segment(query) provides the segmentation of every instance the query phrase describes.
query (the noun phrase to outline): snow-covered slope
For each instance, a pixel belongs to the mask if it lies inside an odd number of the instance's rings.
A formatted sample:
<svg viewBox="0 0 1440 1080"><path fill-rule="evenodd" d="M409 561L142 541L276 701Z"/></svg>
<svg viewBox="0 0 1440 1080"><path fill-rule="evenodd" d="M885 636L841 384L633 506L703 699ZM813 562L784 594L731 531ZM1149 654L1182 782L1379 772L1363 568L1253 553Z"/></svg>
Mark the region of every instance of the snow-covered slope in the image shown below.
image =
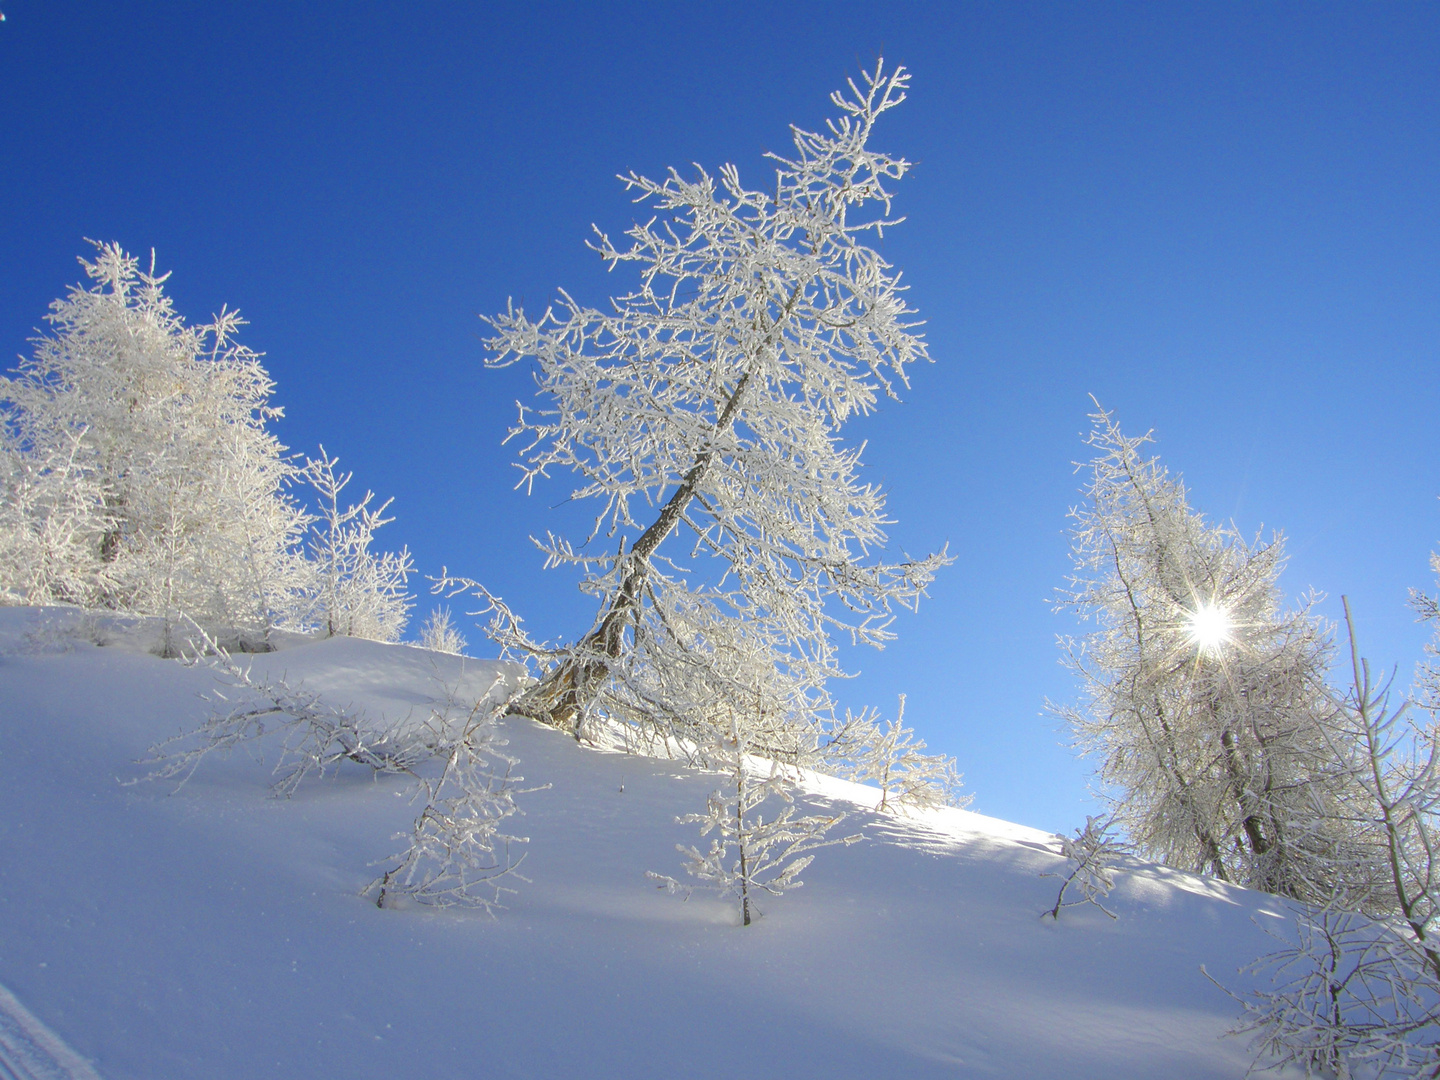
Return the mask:
<svg viewBox="0 0 1440 1080"><path fill-rule="evenodd" d="M855 809L867 841L820 852L801 889L763 904L764 918L742 930L732 905L697 893L685 902L655 889L644 871L680 874L675 844L697 839L675 816L700 809L714 778L664 761L597 752L529 722L504 722L526 782L553 785L525 796L515 832L531 837L519 889L496 920L471 913L379 909L357 894L414 816L400 782L355 771L306 785L288 802L267 797L268 768L244 755L207 762L178 794L156 784L122 787L148 746L201 720L211 676L115 643L103 648L35 630L43 614L0 609L0 979L30 1016L110 1080L302 1078L652 1077L1241 1077L1250 1059L1244 1045L1222 1037L1235 1006L1199 973L1201 963L1223 978L1273 945L1262 929L1284 925L1273 898L1150 866L1122 874L1110 904L1118 919L1086 906L1042 922L1063 865L1048 834L957 810L908 821ZM256 660L256 671L269 670L375 715L401 716L434 694L433 672L487 686L497 666L352 639L299 644ZM819 805L874 798L866 789L833 781L809 797Z"/></svg>

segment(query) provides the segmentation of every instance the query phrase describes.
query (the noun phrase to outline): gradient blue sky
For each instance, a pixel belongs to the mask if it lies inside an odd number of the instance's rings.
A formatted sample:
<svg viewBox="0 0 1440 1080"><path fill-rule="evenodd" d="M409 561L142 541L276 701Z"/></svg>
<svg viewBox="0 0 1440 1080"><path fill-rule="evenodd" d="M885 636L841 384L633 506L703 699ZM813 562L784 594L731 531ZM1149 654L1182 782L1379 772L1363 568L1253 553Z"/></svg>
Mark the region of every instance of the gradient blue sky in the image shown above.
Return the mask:
<svg viewBox="0 0 1440 1080"><path fill-rule="evenodd" d="M547 635L574 635L593 613L562 573L544 573L526 535L552 527L564 486L524 498L500 441L529 376L483 371L478 318L514 298L537 310L560 285L592 304L625 287L582 246L592 221L618 235L634 215L614 174L730 161L763 187L762 150L787 146L787 124L822 124L829 91L880 54L913 70L912 98L877 131L876 144L917 162L897 201L909 220L883 242L924 318L935 364L916 371L910 399L856 425L872 476L890 491L894 548L919 553L948 541L957 560L889 651L852 658L865 674L838 689L844 702L892 707L896 692L909 693L907 717L933 746L958 756L980 811L1059 830L1084 820L1087 772L1042 704L1076 695L1054 642L1074 625L1046 602L1068 570L1066 525L1092 392L1134 433L1154 428L1161 457L1188 480L1196 508L1248 531L1280 527L1290 536L1286 591L1351 595L1368 654L1409 670L1429 636L1406 609L1406 587L1431 585L1427 556L1440 538L1437 331L1440 327L1440 7L1433 4L447 4L93 3L0 1L0 352L17 357L51 301L78 278L84 236L157 252L181 311L193 318L238 305L277 382L284 442L308 451L321 442L367 485L395 499L389 544L408 543L424 571L450 568L488 581Z"/></svg>

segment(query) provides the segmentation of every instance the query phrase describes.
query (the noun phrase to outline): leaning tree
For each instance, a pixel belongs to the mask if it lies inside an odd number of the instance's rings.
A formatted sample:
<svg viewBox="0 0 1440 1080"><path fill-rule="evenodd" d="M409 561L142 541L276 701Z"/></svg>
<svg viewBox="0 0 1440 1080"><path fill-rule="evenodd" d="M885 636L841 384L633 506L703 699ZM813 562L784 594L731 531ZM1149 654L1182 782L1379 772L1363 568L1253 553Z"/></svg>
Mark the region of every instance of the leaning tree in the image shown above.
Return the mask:
<svg viewBox="0 0 1440 1080"><path fill-rule="evenodd" d="M513 706L514 711L575 732L594 714L620 721L631 731L682 735L694 746L713 703L767 687L779 700L766 708L811 729L829 706L824 681L840 672L833 633L879 647L888 640L895 607L912 608L949 556L944 552L888 564L872 557L885 541L885 495L860 477L860 448L841 443L840 426L908 384L907 368L928 355L895 270L867 242L893 224L890 187L910 164L867 147L876 120L904 100L908 75L881 64L831 97L840 112L820 133L793 128L794 153L777 155L773 187L746 189L735 166L684 176L673 169L660 182L632 173L620 179L656 216L628 230L629 243L618 247L599 229L591 245L610 266L635 266L639 285L603 310L585 307L565 293L536 320L514 307L489 320L490 368L535 360L542 408L522 406L509 438L522 440L523 487L559 469L579 478L571 498L599 503L593 527L582 542L553 535L537 542L551 566L577 567L599 610L592 627L569 644L547 646L528 638L517 616L493 597L492 636L534 663L540 678ZM746 655L764 652L768 674L738 675L720 660L742 642Z"/></svg>

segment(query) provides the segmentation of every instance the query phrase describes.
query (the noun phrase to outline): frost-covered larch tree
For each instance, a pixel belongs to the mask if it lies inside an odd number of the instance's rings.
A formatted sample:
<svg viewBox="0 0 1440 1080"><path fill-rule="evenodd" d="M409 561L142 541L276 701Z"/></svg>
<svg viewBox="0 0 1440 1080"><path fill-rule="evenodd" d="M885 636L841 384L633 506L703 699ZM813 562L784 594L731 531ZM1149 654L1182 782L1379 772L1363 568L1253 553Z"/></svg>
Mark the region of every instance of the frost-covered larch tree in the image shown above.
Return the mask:
<svg viewBox="0 0 1440 1080"><path fill-rule="evenodd" d="M341 508L340 494L353 478L353 473L336 473L337 458L328 456L321 445L319 458L309 459L300 474L319 495L319 516L311 527L309 540L313 603L308 619L326 636L354 636L385 642L397 641L406 624L413 599L405 588L414 564L407 548L396 553L371 551L375 530L394 520L383 516L392 500L373 508L374 493L367 490L359 502Z"/></svg>
<svg viewBox="0 0 1440 1080"><path fill-rule="evenodd" d="M823 683L840 671L832 632L878 647L889 641L894 608L915 606L947 554L886 564L871 557L885 541L884 495L860 477L859 449L840 442L841 426L907 384L908 367L928 356L896 272L867 242L892 224L890 187L910 166L867 145L878 117L904 100L908 75L880 65L831 99L840 112L821 133L792 128L794 152L777 156L774 182L762 190L745 187L735 166L654 180L632 173L621 180L656 215L629 230L626 246L597 231L593 247L612 268L635 267L640 284L602 310L586 307L564 294L536 320L514 307L490 320L489 367L536 360L542 408L523 407L510 437L522 441L523 486L561 469L579 476L571 498L600 503L591 534L578 542L551 535L539 544L551 566L575 566L600 607L593 626L567 646L545 647L528 639L515 616L497 600L492 634L537 665L541 677L512 707L520 713L575 731L597 713L632 726L689 735L695 663L741 633L761 636L810 706L775 711L805 724L828 705Z"/></svg>
<svg viewBox="0 0 1440 1080"><path fill-rule="evenodd" d="M1313 597L1285 611L1277 579L1284 562L1282 537L1249 543L1231 528L1212 525L1190 509L1183 484L1142 451L1148 437L1127 438L1104 410L1095 413L1084 503L1072 512L1075 574L1059 602L1096 626L1082 638L1062 640L1066 662L1079 676L1086 697L1082 706L1056 708L1070 722L1080 751L1098 759L1098 777L1115 806L1115 819L1144 856L1303 900L1330 897L1347 882L1374 880L1361 866L1373 856L1346 805L1354 778L1331 750L1339 704L1325 682L1331 651L1328 628L1312 612Z"/></svg>
<svg viewBox="0 0 1440 1080"><path fill-rule="evenodd" d="M0 379L0 397L8 451L7 508L19 514L24 528L7 528L10 544L30 545L23 557L7 564L7 588L33 602L59 600L164 615L172 625L181 612L220 632L259 637L290 615L286 605L304 574L296 548L307 519L284 490L294 470L267 424L281 414L269 401L273 385L258 356L235 339L243 320L226 309L207 324L187 324L163 290L167 275L141 271L137 260L114 245L97 244L95 261L80 260L93 286L77 286L51 306L48 332L34 340L35 351L12 378Z"/></svg>
<svg viewBox="0 0 1440 1080"><path fill-rule="evenodd" d="M1338 764L1349 769L1355 783L1347 805L1352 820L1363 824L1374 855L1357 886L1338 889L1301 907L1291 936L1277 934L1283 946L1247 967L1248 974L1269 975L1270 984L1234 996L1244 1005L1245 1017L1235 1033L1250 1034L1273 1068L1292 1062L1309 1076L1433 1077L1440 1074L1440 837L1435 829L1440 806L1440 733L1426 681L1430 665L1421 668L1420 700L1431 714L1424 723L1413 715L1409 701L1392 706L1387 680L1375 678L1359 651L1348 599L1343 598L1353 681L1330 743Z"/></svg>
<svg viewBox="0 0 1440 1080"><path fill-rule="evenodd" d="M858 841L858 836L832 838L827 834L844 819L845 814L807 814L795 798L802 763L810 759L809 725L792 714L808 708L803 686L770 654L770 644L761 637L742 633L711 652L702 663L691 664L691 673L705 693L695 704L688 747L710 768L722 774L722 785L708 794L705 811L681 816L678 822L698 824L709 843L706 849L678 844L688 876L738 902L741 925L750 926L760 896L778 896L803 884L799 875L813 862L815 849ZM652 872L648 875L672 893L689 890L670 876Z"/></svg>
<svg viewBox="0 0 1440 1080"><path fill-rule="evenodd" d="M896 720L882 720L878 710L868 709L857 715L849 714L831 729L823 754L841 775L861 783L874 782L881 792L875 810L900 814L911 808L924 809L946 806L964 807L972 800L959 792L963 782L954 759L944 755L925 754L926 743L904 724L905 695L901 694Z"/></svg>

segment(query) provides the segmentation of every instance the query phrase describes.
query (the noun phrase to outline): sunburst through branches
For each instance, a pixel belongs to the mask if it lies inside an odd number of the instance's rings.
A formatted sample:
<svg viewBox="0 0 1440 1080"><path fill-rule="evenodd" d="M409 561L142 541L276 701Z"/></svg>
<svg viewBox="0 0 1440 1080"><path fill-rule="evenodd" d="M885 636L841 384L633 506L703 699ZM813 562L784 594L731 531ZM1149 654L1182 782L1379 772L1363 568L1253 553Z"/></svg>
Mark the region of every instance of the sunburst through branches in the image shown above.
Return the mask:
<svg viewBox="0 0 1440 1080"><path fill-rule="evenodd" d="M1229 610L1225 605L1214 602L1203 602L1185 616L1184 625L1188 642L1196 647L1201 655L1212 655L1218 653L1224 645L1232 641L1235 624Z"/></svg>

